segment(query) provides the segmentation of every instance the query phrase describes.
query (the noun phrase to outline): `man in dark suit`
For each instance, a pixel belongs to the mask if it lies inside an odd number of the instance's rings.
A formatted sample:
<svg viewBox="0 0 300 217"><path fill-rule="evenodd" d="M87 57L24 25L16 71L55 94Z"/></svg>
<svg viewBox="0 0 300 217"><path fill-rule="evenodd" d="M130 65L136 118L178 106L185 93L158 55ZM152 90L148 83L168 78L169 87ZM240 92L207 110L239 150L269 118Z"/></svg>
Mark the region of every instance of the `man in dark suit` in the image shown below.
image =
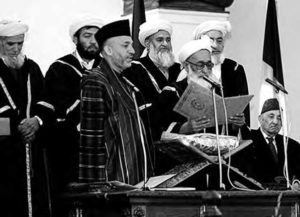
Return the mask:
<svg viewBox="0 0 300 217"><path fill-rule="evenodd" d="M284 179L287 176L284 163L287 158L288 176L290 180L290 184L295 179L300 177L300 166L299 162L300 156L300 144L296 141L290 138L286 138L287 152L285 155L284 146L284 137L278 133L282 127L282 123L278 100L274 98L272 98L265 101L260 115L259 116L260 128L256 130L251 130L250 137L254 143L243 151L243 160L241 165L240 163L241 170L247 173L251 177L262 183L274 183Z"/></svg>

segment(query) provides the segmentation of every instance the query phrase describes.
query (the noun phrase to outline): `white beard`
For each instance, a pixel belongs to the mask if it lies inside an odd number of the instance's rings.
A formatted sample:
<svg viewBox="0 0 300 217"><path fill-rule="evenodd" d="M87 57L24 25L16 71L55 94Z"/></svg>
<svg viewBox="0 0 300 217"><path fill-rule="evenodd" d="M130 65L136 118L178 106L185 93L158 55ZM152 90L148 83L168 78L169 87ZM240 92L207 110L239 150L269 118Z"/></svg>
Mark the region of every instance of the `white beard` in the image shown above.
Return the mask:
<svg viewBox="0 0 300 217"><path fill-rule="evenodd" d="M168 51L162 51L164 52L159 52L157 56L158 60L158 61L163 68L168 68L174 64L174 56L172 52Z"/></svg>
<svg viewBox="0 0 300 217"><path fill-rule="evenodd" d="M149 57L160 67L164 68L168 68L174 64L175 60L174 55L172 51L173 50L163 50L156 53L155 48L154 49L153 45L150 45Z"/></svg>
<svg viewBox="0 0 300 217"><path fill-rule="evenodd" d="M190 65L188 65L188 74L187 79L188 77L188 84L191 81L193 81L201 86L206 88L209 89L213 86L212 85L201 77L201 75L199 75L193 72L193 71ZM216 77L213 73L209 73L208 75L205 75L217 83L219 83L217 78ZM204 77L204 72L203 75Z"/></svg>
<svg viewBox="0 0 300 217"><path fill-rule="evenodd" d="M214 63L214 65L222 64L224 61L225 57L223 53L215 55L213 55L211 57L212 63Z"/></svg>
<svg viewBox="0 0 300 217"><path fill-rule="evenodd" d="M199 75L193 72L193 71L190 65L188 65L187 80L187 81L189 84L191 80L192 81L196 83L205 88L209 89L211 88L211 84L204 80L201 76L202 75Z"/></svg>
<svg viewBox="0 0 300 217"><path fill-rule="evenodd" d="M13 69L19 69L24 65L25 57L24 55L20 54L16 57L3 56L0 58L2 58L6 66Z"/></svg>

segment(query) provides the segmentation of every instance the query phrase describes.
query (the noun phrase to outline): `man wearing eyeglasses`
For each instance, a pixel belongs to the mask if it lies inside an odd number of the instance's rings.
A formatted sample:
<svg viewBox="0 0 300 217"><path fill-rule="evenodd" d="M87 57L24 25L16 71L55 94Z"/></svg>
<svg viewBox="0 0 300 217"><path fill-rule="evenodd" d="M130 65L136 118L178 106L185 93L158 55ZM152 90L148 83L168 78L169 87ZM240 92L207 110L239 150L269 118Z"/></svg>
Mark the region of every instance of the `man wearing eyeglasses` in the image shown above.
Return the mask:
<svg viewBox="0 0 300 217"><path fill-rule="evenodd" d="M173 111L174 106L176 104L191 80L196 82L203 86L208 88L210 84L202 78L206 76L212 79L214 79L212 72L212 69L214 65L211 60L211 53L212 51L209 38L205 37L200 40L194 40L187 43L183 46L179 52L179 60L187 74L186 78L169 86L165 87L159 96L157 101L154 105L154 110L158 110L153 120L156 127L161 134L164 131L183 134L188 134L197 133L207 127L210 122L209 118L203 117L199 117L198 119L188 120L183 116Z"/></svg>
<svg viewBox="0 0 300 217"><path fill-rule="evenodd" d="M210 84L203 79L203 75L213 80L212 69L214 65L211 60L211 53L212 51L209 37L205 37L200 40L194 40L187 43L183 46L179 52L179 60L187 74L186 78L182 80L165 87L159 95L153 106L154 114L152 118L154 128L161 137L162 131L184 134L191 134L200 132L209 126L211 120L206 117L200 117L196 119L192 119L188 120L183 116L173 110L173 109L190 82L194 81L205 87L209 88ZM160 158L157 157L156 162L156 171L157 175L164 173L174 167L178 163L162 153L159 154Z"/></svg>

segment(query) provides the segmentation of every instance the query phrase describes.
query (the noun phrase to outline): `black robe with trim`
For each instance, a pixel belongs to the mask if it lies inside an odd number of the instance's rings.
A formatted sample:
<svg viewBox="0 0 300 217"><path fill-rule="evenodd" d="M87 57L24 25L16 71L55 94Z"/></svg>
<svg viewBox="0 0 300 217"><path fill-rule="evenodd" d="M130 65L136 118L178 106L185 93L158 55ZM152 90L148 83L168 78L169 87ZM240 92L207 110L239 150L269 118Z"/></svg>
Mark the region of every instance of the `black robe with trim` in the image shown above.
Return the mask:
<svg viewBox="0 0 300 217"><path fill-rule="evenodd" d="M123 72L123 75L136 86L140 90L137 94L137 100L139 106L153 104L157 99L161 90L166 86L170 85L175 82L181 72L181 68L179 63L174 63L169 69L169 76L168 80L148 56L142 58L137 61L133 62L131 67ZM153 112L158 112L153 110L151 105L141 111L141 115L144 122L146 126L150 126L152 132L148 132L148 135L152 135L152 140L159 140L160 136L153 125L152 126L151 120L153 117ZM148 71L152 75L159 89L155 88L155 85L149 76Z"/></svg>
<svg viewBox="0 0 300 217"><path fill-rule="evenodd" d="M226 57L224 61L221 65L221 78L223 87L224 95L225 97L229 97L243 95L247 95L249 94L248 89L248 85L246 75L243 66L232 60L227 58ZM244 111L246 122L247 125L250 126L250 109L249 104Z"/></svg>
<svg viewBox="0 0 300 217"><path fill-rule="evenodd" d="M0 91L0 118L9 118L10 122L10 135L0 135L0 171L1 175L0 184L0 194L3 199L0 205L1 216L28 216L27 202L26 169L25 144L23 142L20 134L17 129L18 126L23 119L27 117L26 111L29 107L29 117L34 117L41 108L37 103L41 98L42 93L44 86L44 77L38 65L31 59L25 58L24 65L19 69L9 69L0 58L0 76L1 80ZM42 149L43 144L40 139L40 129L36 135L35 139L31 145L32 155L32 175L31 179L33 212L33 215L48 216L47 209L46 192L45 188L46 178L43 168Z"/></svg>
<svg viewBox="0 0 300 217"><path fill-rule="evenodd" d="M44 107L44 109L39 115L45 122L45 126L48 130L45 134L45 140L50 172L51 186L53 196L54 212L62 212L61 209L64 209L64 205L60 201L61 194L66 191L67 185L71 182L78 181L78 173L79 143L80 136L78 127L80 122L80 88L82 77L88 72L81 65L78 59L73 54L69 54L58 59L58 60L51 64L45 76L45 90L43 96L43 101L53 106L55 111ZM100 57L95 60L93 67L96 67L100 61Z"/></svg>

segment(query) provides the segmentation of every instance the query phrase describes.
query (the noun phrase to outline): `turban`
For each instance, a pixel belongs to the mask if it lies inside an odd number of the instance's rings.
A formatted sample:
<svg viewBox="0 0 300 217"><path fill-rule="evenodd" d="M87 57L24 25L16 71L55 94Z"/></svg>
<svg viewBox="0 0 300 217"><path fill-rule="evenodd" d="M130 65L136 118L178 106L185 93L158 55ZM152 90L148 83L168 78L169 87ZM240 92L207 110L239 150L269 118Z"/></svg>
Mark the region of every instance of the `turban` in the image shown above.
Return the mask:
<svg viewBox="0 0 300 217"><path fill-rule="evenodd" d="M100 48L102 49L102 47L105 41L110 38L120 36L131 36L130 33L130 29L129 20L120 20L104 25L95 35L95 37Z"/></svg>
<svg viewBox="0 0 300 217"><path fill-rule="evenodd" d="M200 38L201 38L201 36L209 31L214 30L216 30L222 32L223 36L224 37L229 38L230 36L231 29L231 25L229 21L224 21L210 20L212 21L207 21L200 24L196 27L193 33L193 39L196 40Z"/></svg>
<svg viewBox="0 0 300 217"><path fill-rule="evenodd" d="M180 50L179 53L178 58L181 64L182 64L192 55L198 51L205 49L209 51L211 54L212 50L211 45L211 40L206 36L205 36L198 40L194 40L190 41L184 45L183 46Z"/></svg>
<svg viewBox="0 0 300 217"><path fill-rule="evenodd" d="M264 102L261 113L262 114L269 111L275 110L279 110L279 103L277 99L275 98L271 98L269 99L268 99Z"/></svg>
<svg viewBox="0 0 300 217"><path fill-rule="evenodd" d="M1 21L0 22L0 36L9 37L24 34L27 32L29 27L25 24L21 23L20 21L12 20L3 20Z"/></svg>
<svg viewBox="0 0 300 217"><path fill-rule="evenodd" d="M77 31L86 26L94 26L99 28L100 29L104 24L102 20L96 17L93 17L89 15L84 15L79 17L75 20L74 20L69 29L69 33L72 40Z"/></svg>
<svg viewBox="0 0 300 217"><path fill-rule="evenodd" d="M170 22L166 20L160 19L155 19L146 22L140 25L139 30L139 40L141 44L145 47L145 40L150 36L156 33L161 30L167 31L171 36L173 31L173 30Z"/></svg>

